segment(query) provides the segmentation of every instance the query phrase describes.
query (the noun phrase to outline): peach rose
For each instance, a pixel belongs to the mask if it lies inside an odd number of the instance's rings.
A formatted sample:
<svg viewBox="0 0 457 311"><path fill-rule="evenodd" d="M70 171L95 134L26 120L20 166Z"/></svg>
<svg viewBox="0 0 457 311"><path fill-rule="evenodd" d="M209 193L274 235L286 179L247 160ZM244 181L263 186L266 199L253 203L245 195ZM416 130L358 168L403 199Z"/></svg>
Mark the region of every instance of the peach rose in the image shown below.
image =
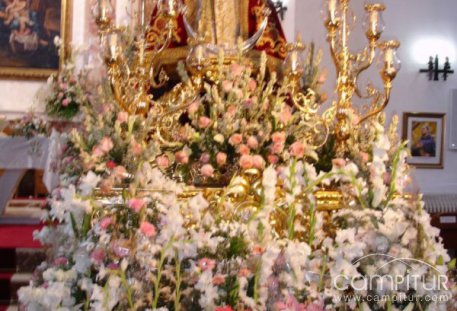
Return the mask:
<svg viewBox="0 0 457 311"><path fill-rule="evenodd" d="M302 158L304 156L305 152L305 147L303 143L299 141L297 141L290 146L290 151L291 155L298 158Z"/></svg>
<svg viewBox="0 0 457 311"><path fill-rule="evenodd" d="M188 112L189 114L193 114L197 112L199 110L200 104L198 101L195 101L191 103L188 108Z"/></svg>
<svg viewBox="0 0 457 311"><path fill-rule="evenodd" d="M248 144L249 148L253 149L257 149L258 145L258 141L256 137L254 136L250 136L247 141L247 146Z"/></svg>
<svg viewBox="0 0 457 311"><path fill-rule="evenodd" d="M164 169L168 167L169 167L170 163L168 156L164 155L157 157L156 162L159 168Z"/></svg>
<svg viewBox="0 0 457 311"><path fill-rule="evenodd" d="M230 67L230 68L232 75L236 77L241 76L245 68L243 68L245 67L238 64L232 64Z"/></svg>
<svg viewBox="0 0 457 311"><path fill-rule="evenodd" d="M285 132L275 132L274 134L273 132L272 139L273 143L284 143L286 139L286 137Z"/></svg>
<svg viewBox="0 0 457 311"><path fill-rule="evenodd" d="M139 156L142 152L142 148L141 144L140 144L133 138L132 137L131 144L131 150L133 155L135 156Z"/></svg>
<svg viewBox="0 0 457 311"><path fill-rule="evenodd" d="M200 157L200 162L204 164L208 163L210 160L210 155L207 153L203 153Z"/></svg>
<svg viewBox="0 0 457 311"><path fill-rule="evenodd" d="M225 276L220 274L218 274L214 276L212 281L213 285L217 286L225 283Z"/></svg>
<svg viewBox="0 0 457 311"><path fill-rule="evenodd" d="M267 156L267 159L269 163L274 165L274 164L278 163L279 159L279 157L275 155L270 154L270 155Z"/></svg>
<svg viewBox="0 0 457 311"><path fill-rule="evenodd" d="M224 91L224 92L228 93L229 92L233 89L233 82L226 80L225 79L222 83L222 87Z"/></svg>
<svg viewBox="0 0 457 311"><path fill-rule="evenodd" d="M104 137L100 142L98 146L102 152L107 153L114 147L113 143L110 137Z"/></svg>
<svg viewBox="0 0 457 311"><path fill-rule="evenodd" d="M180 164L188 164L189 160L189 155L184 151L182 150L175 153L176 162Z"/></svg>
<svg viewBox="0 0 457 311"><path fill-rule="evenodd" d="M255 90L257 87L257 82L253 79L251 79L248 83L248 87L251 92Z"/></svg>
<svg viewBox="0 0 457 311"><path fill-rule="evenodd" d="M289 123L292 118L291 108L289 106L285 106L282 110L279 116L279 121L284 124L285 124Z"/></svg>
<svg viewBox="0 0 457 311"><path fill-rule="evenodd" d="M332 160L332 165L338 168L341 168L345 166L346 164L346 160L345 160L341 158L337 158Z"/></svg>
<svg viewBox="0 0 457 311"><path fill-rule="evenodd" d="M254 155L256 156L253 156L253 166L258 169L263 169L265 166L265 161L262 156L258 155Z"/></svg>
<svg viewBox="0 0 457 311"><path fill-rule="evenodd" d="M254 163L253 162L253 157L249 155L242 155L239 161L241 168L246 169L252 168Z"/></svg>
<svg viewBox="0 0 457 311"><path fill-rule="evenodd" d="M239 145L242 141L242 137L243 138L241 134L233 134L229 139L229 144L231 144L233 146Z"/></svg>
<svg viewBox="0 0 457 311"><path fill-rule="evenodd" d="M209 118L205 116L201 116L198 121L198 126L203 129L207 128L211 123L212 122Z"/></svg>
<svg viewBox="0 0 457 311"><path fill-rule="evenodd" d="M247 146L243 144L240 144L238 148L238 152L242 155L246 155L250 153L250 148Z"/></svg>
<svg viewBox="0 0 457 311"><path fill-rule="evenodd" d="M198 265L200 269L204 271L209 270L213 270L216 265L215 261L208 258L203 258L199 260Z"/></svg>
<svg viewBox="0 0 457 311"><path fill-rule="evenodd" d="M272 152L275 154L279 154L284 150L284 146L285 147L283 142L278 142L280 143L274 143L272 147Z"/></svg>
<svg viewBox="0 0 457 311"><path fill-rule="evenodd" d="M218 166L224 166L226 164L227 158L227 154L222 152L218 152L220 153L217 153L216 157L216 161Z"/></svg>
<svg viewBox="0 0 457 311"><path fill-rule="evenodd" d="M211 164L206 164L202 166L200 172L201 170L202 175L206 177L210 177L213 176L214 172L214 169Z"/></svg>
<svg viewBox="0 0 457 311"><path fill-rule="evenodd" d="M122 111L117 114L117 121L120 123L124 123L128 121L129 116L127 112L123 111Z"/></svg>
<svg viewBox="0 0 457 311"><path fill-rule="evenodd" d="M362 163L367 163L369 159L369 154L365 152L361 151L359 154L360 158Z"/></svg>

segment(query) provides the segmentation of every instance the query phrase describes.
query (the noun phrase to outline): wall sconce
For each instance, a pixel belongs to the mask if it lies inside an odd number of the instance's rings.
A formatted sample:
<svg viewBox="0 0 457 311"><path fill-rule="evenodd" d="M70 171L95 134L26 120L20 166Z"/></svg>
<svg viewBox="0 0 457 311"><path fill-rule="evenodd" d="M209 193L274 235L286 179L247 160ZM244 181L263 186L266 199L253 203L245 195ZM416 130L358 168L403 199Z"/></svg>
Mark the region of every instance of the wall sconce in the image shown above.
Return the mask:
<svg viewBox="0 0 457 311"><path fill-rule="evenodd" d="M428 73L429 77L429 80L439 81L439 74L442 73L444 81L446 81L449 74L453 74L454 72L455 71L451 69L450 61L449 63L449 57L446 57L446 60L444 64L443 69L439 69L439 61L438 54L434 59L430 56L427 69L420 69L419 72L422 73Z"/></svg>
<svg viewBox="0 0 457 311"><path fill-rule="evenodd" d="M284 19L285 12L287 11L287 6L285 6L281 0L278 0L274 2L274 6L279 17L280 17L281 21L285 20Z"/></svg>

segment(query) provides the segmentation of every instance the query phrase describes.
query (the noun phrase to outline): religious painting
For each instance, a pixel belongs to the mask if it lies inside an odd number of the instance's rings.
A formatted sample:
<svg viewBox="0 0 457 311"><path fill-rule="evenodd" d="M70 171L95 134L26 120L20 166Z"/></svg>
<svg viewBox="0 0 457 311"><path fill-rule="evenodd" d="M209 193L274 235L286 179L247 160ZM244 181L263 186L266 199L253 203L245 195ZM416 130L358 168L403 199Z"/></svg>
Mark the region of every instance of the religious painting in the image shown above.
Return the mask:
<svg viewBox="0 0 457 311"><path fill-rule="evenodd" d="M22 78L43 79L58 71L65 58L70 38L71 12L71 0L0 0L0 76L10 78ZM63 47L61 54L56 44L58 36Z"/></svg>
<svg viewBox="0 0 457 311"><path fill-rule="evenodd" d="M443 155L444 133L444 120L445 114L441 113L404 113L403 118L403 139L408 140L408 146L411 156L408 161L408 163L419 168L435 168L439 169L443 168Z"/></svg>

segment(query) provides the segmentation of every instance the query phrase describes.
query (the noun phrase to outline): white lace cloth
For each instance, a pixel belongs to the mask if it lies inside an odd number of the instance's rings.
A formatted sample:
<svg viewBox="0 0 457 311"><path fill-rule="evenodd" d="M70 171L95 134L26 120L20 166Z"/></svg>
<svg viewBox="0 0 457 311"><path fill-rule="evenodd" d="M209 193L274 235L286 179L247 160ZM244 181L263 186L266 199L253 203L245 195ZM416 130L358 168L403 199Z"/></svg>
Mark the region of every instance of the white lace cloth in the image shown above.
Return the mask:
<svg viewBox="0 0 457 311"><path fill-rule="evenodd" d="M11 198L21 179L27 169L40 169L44 170L43 181L48 191L52 191L58 184L59 180L58 169L58 165L63 143L63 139L55 130L50 137L36 137L28 139L24 137L0 137L0 169L5 170L0 177L0 215L2 214L8 202Z"/></svg>

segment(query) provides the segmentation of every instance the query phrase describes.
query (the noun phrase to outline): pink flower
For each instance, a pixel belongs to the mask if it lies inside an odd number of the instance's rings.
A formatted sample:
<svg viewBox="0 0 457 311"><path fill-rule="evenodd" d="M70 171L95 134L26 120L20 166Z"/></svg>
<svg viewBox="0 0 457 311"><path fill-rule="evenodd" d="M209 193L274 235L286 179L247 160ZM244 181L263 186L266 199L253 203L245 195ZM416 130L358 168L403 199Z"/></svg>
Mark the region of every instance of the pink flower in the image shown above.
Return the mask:
<svg viewBox="0 0 457 311"><path fill-rule="evenodd" d="M61 83L60 85L60 89L63 89L61 90L66 91L68 88L68 84L64 83Z"/></svg>
<svg viewBox="0 0 457 311"><path fill-rule="evenodd" d="M222 152L218 152L220 153L217 153L216 157L216 161L218 166L224 166L226 164L227 158L227 154Z"/></svg>
<svg viewBox="0 0 457 311"><path fill-rule="evenodd" d="M231 144L233 146L239 145L242 141L242 135L240 134L233 134L229 139L229 144Z"/></svg>
<svg viewBox="0 0 457 311"><path fill-rule="evenodd" d="M265 248L261 246L257 245L255 245L252 249L252 253L255 257L257 255L261 255L265 252Z"/></svg>
<svg viewBox="0 0 457 311"><path fill-rule="evenodd" d="M216 307L215 310L216 311L234 311L231 306L218 306L220 307Z"/></svg>
<svg viewBox="0 0 457 311"><path fill-rule="evenodd" d="M251 92L255 90L257 87L257 82L253 79L251 79L248 83L248 87Z"/></svg>
<svg viewBox="0 0 457 311"><path fill-rule="evenodd" d="M239 145L238 149L238 153L240 153L242 155L247 155L251 152L250 151L249 147L243 144L242 144L240 145Z"/></svg>
<svg viewBox="0 0 457 311"><path fill-rule="evenodd" d="M128 203L129 208L133 209L135 212L139 212L143 207L145 203L142 199L137 198L133 198L129 200Z"/></svg>
<svg viewBox="0 0 457 311"><path fill-rule="evenodd" d="M242 268L242 270L241 268L238 274L238 276L243 277L249 277L251 275L251 271L250 270L246 268Z"/></svg>
<svg viewBox="0 0 457 311"><path fill-rule="evenodd" d="M323 311L324 309L324 304L321 302L312 302L314 303L307 304L305 308L305 311Z"/></svg>
<svg viewBox="0 0 457 311"><path fill-rule="evenodd" d="M213 285L214 285L216 286L221 285L225 283L225 276L220 274L218 274L214 276L212 281Z"/></svg>
<svg viewBox="0 0 457 311"><path fill-rule="evenodd" d="M279 157L275 155L270 154L270 155L267 156L267 159L269 163L274 165L274 164L278 163L279 159Z"/></svg>
<svg viewBox="0 0 457 311"><path fill-rule="evenodd" d="M364 164L368 162L369 158L369 157L368 153L361 151L359 154L362 164L363 162Z"/></svg>
<svg viewBox="0 0 457 311"><path fill-rule="evenodd" d="M122 111L117 114L117 121L122 124L123 123L128 121L129 116L127 112L123 111Z"/></svg>
<svg viewBox="0 0 457 311"><path fill-rule="evenodd" d="M108 153L113 147L114 146L112 141L110 137L104 137L100 142L98 146L99 146L100 150L105 153Z"/></svg>
<svg viewBox="0 0 457 311"><path fill-rule="evenodd" d="M180 164L187 164L189 162L189 158L188 154L184 151L182 150L175 153L176 162Z"/></svg>
<svg viewBox="0 0 457 311"><path fill-rule="evenodd" d="M272 139L273 143L285 143L286 137L285 132L275 132L274 134L273 132Z"/></svg>
<svg viewBox="0 0 457 311"><path fill-rule="evenodd" d="M69 98L65 98L62 102L62 106L66 107L70 104L71 100Z"/></svg>
<svg viewBox="0 0 457 311"><path fill-rule="evenodd" d="M90 257L96 264L101 264L103 261L105 257L105 253L104 249L98 248L97 248L93 250Z"/></svg>
<svg viewBox="0 0 457 311"><path fill-rule="evenodd" d="M203 129L207 128L212 122L209 118L205 116L201 116L198 121L198 126Z"/></svg>
<svg viewBox="0 0 457 311"><path fill-rule="evenodd" d="M249 155L242 155L239 161L240 165L243 169L248 169L253 167L253 157Z"/></svg>
<svg viewBox="0 0 457 311"><path fill-rule="evenodd" d="M92 155L98 158L98 157L102 157L105 153L103 152L99 146L95 146L97 147L94 147L92 151Z"/></svg>
<svg viewBox="0 0 457 311"><path fill-rule="evenodd" d="M240 76L243 72L245 68L242 66L238 64L235 63L231 65L230 68L232 75L236 77Z"/></svg>
<svg viewBox="0 0 457 311"><path fill-rule="evenodd" d="M215 261L208 258L203 258L199 260L198 264L199 268L203 271L209 270L213 270L216 264Z"/></svg>
<svg viewBox="0 0 457 311"><path fill-rule="evenodd" d="M119 264L115 263L111 263L107 265L107 268L111 270L119 270L120 266L119 268Z"/></svg>
<svg viewBox="0 0 457 311"><path fill-rule="evenodd" d="M237 108L234 106L232 105L228 107L227 110L226 114L228 117L232 117L235 116L236 112L237 112Z"/></svg>
<svg viewBox="0 0 457 311"><path fill-rule="evenodd" d="M226 80L225 79L222 83L222 87L224 91L224 92L228 93L229 92L233 89L233 82Z"/></svg>
<svg viewBox="0 0 457 311"><path fill-rule="evenodd" d="M213 176L214 172L214 169L211 164L206 164L202 166L201 171L202 175L206 177L210 177Z"/></svg>
<svg viewBox="0 0 457 311"><path fill-rule="evenodd" d="M163 155L156 158L156 162L159 168L163 169L167 168L170 164L170 161L168 157L169 156Z"/></svg>
<svg viewBox="0 0 457 311"><path fill-rule="evenodd" d="M337 158L332 160L332 165L338 168L341 168L345 166L346 164L346 160L345 160L341 158Z"/></svg>
<svg viewBox="0 0 457 311"><path fill-rule="evenodd" d="M291 108L290 107L286 105L287 106L284 106L279 116L279 121L284 124L285 124L289 123L292 118Z"/></svg>
<svg viewBox="0 0 457 311"><path fill-rule="evenodd" d="M249 148L253 149L257 149L258 145L258 141L256 137L254 136L250 136L247 141L247 146L248 144Z"/></svg>
<svg viewBox="0 0 457 311"><path fill-rule="evenodd" d="M244 106L246 109L250 109L252 106L252 105L254 102L252 98L248 98L246 101L245 99Z"/></svg>
<svg viewBox="0 0 457 311"><path fill-rule="evenodd" d="M284 144L283 142L281 143L274 143L272 147L272 152L275 154L280 154L284 149Z"/></svg>
<svg viewBox="0 0 457 311"><path fill-rule="evenodd" d="M149 238L155 236L156 234L156 230L154 225L146 221L142 221L140 225L140 230L145 236Z"/></svg>
<svg viewBox="0 0 457 311"><path fill-rule="evenodd" d="M192 115L193 114L194 114L198 111L200 106L200 102L199 101L195 101L191 103L188 108L188 113Z"/></svg>
<svg viewBox="0 0 457 311"><path fill-rule="evenodd" d="M58 94L58 98L60 99L64 97L64 93L63 92L59 92Z"/></svg>
<svg viewBox="0 0 457 311"><path fill-rule="evenodd" d="M142 146L133 138L132 138L130 143L131 151L134 156L138 156L141 155L142 151Z"/></svg>
<svg viewBox="0 0 457 311"><path fill-rule="evenodd" d="M118 166L114 168L112 172L112 176L117 180L122 180L126 178L127 176L127 170L122 166Z"/></svg>
<svg viewBox="0 0 457 311"><path fill-rule="evenodd" d="M69 261L68 260L66 257L59 257L54 259L54 265L57 266L63 266L67 265Z"/></svg>
<svg viewBox="0 0 457 311"><path fill-rule="evenodd" d="M298 158L302 158L304 156L305 152L305 147L303 143L299 141L297 141L290 146L290 151L291 155Z"/></svg>
<svg viewBox="0 0 457 311"><path fill-rule="evenodd" d="M262 156L258 155L254 155L253 158L253 166L258 169L263 169L265 166L265 161Z"/></svg>
<svg viewBox="0 0 457 311"><path fill-rule="evenodd" d="M204 164L208 163L210 160L210 155L207 153L203 153L200 157L200 162Z"/></svg>
<svg viewBox="0 0 457 311"><path fill-rule="evenodd" d="M110 160L111 161L106 162L106 167L109 169L114 169L117 165L114 161Z"/></svg>
<svg viewBox="0 0 457 311"><path fill-rule="evenodd" d="M100 227L104 230L105 230L111 225L115 222L114 221L112 217L104 217L100 222Z"/></svg>

